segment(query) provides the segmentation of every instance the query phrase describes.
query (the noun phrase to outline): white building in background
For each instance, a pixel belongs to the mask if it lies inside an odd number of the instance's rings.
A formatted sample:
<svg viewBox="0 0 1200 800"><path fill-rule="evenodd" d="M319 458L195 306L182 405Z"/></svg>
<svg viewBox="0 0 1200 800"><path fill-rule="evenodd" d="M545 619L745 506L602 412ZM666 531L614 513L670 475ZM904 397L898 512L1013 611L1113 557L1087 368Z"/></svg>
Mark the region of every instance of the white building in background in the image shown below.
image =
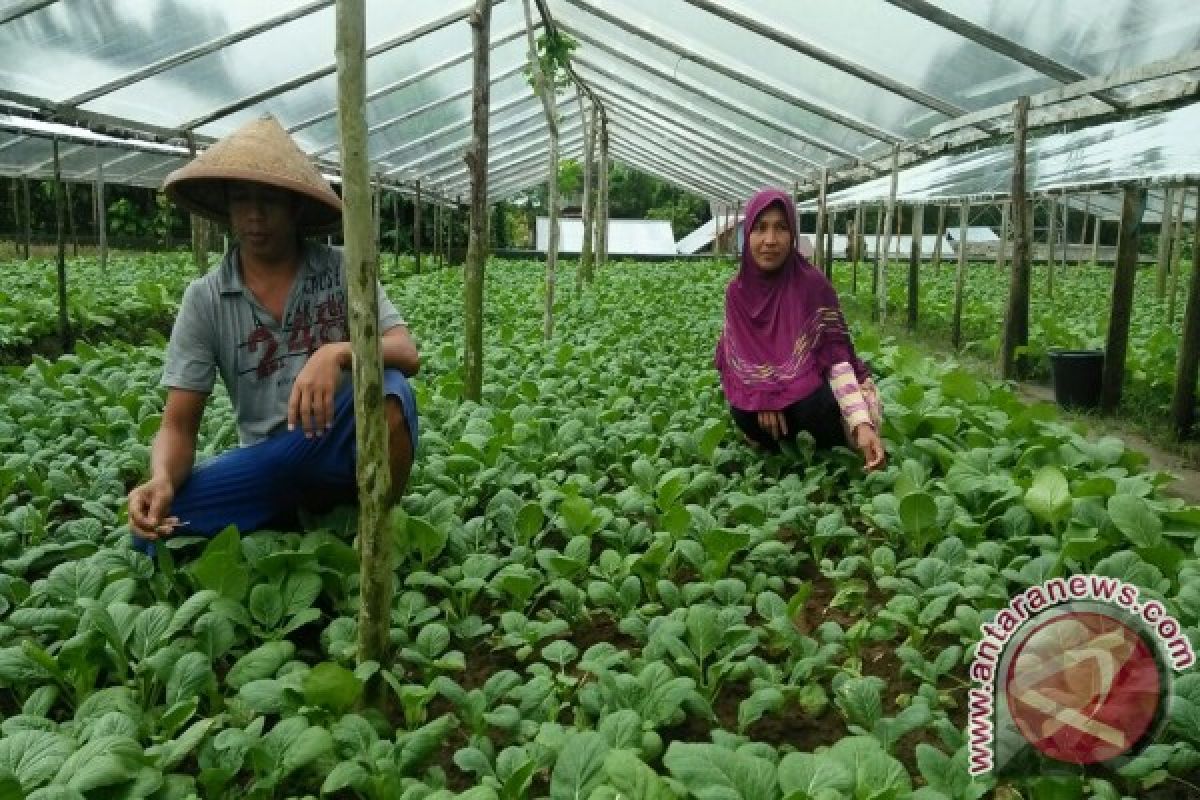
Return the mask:
<svg viewBox="0 0 1200 800"><path fill-rule="evenodd" d="M678 254L670 222L665 220L610 219L608 225L608 252L610 256L668 256ZM582 248L583 228L582 220L577 217L564 217L559 219L559 243L558 252L564 254L579 254ZM535 238L535 250L545 253L548 248L549 218L540 216L536 218Z"/></svg>

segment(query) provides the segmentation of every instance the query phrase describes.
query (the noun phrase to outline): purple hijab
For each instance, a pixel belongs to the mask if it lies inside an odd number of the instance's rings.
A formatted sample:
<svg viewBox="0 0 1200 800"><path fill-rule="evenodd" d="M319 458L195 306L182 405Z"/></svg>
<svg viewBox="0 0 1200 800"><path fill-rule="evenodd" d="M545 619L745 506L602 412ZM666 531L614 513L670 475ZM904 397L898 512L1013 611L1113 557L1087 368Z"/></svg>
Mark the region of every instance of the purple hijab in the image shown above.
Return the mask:
<svg viewBox="0 0 1200 800"><path fill-rule="evenodd" d="M865 366L856 356L835 291L825 276L796 250L795 211L790 195L779 189L767 189L754 194L746 207L740 269L726 289L724 326L716 348L715 363L727 401L732 407L748 411L780 410L810 395L827 380L829 368L840 362L850 362L860 382L869 375ZM759 216L773 204L782 207L792 233L792 246L784 264L773 273L761 270L750 254L749 235Z"/></svg>

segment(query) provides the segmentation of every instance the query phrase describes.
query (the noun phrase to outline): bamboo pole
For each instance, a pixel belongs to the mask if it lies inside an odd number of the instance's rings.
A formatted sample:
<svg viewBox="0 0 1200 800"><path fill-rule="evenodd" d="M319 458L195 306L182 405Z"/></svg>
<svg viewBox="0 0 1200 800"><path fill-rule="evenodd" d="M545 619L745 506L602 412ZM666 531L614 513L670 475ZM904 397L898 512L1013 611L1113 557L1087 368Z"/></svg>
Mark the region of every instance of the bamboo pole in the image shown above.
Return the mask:
<svg viewBox="0 0 1200 800"><path fill-rule="evenodd" d="M1098 265L1099 261L1099 244L1103 219L1099 214L1095 216L1092 241L1092 254L1091 259L1094 266Z"/></svg>
<svg viewBox="0 0 1200 800"><path fill-rule="evenodd" d="M967 260L967 251L966 242L970 205L969 200L963 199L960 204L959 215L959 240L957 265L955 283L952 341L953 346L957 350L962 346L962 316L963 298Z"/></svg>
<svg viewBox="0 0 1200 800"><path fill-rule="evenodd" d="M891 178L888 202L884 225L885 234L884 238L882 258L876 261L877 286L876 303L874 319L881 323L886 322L887 288L887 269L890 256L893 217L896 213L896 197L898 184L899 154L899 144L893 146L891 166Z"/></svg>
<svg viewBox="0 0 1200 800"><path fill-rule="evenodd" d="M472 34L473 52L472 139L464 158L470 174L470 211L468 245L464 276L464 395L469 400L482 403L483 362L483 301L485 268L488 250L487 241L487 194L490 87L490 58L491 0L478 0L469 18Z"/></svg>
<svg viewBox="0 0 1200 800"><path fill-rule="evenodd" d="M1010 236L1011 213L1012 201L1005 201L1002 205L1002 213L1000 237L996 262L996 266L997 270L1001 270L1006 266L1007 260L1007 249Z"/></svg>
<svg viewBox="0 0 1200 800"><path fill-rule="evenodd" d="M826 220L826 230L825 253L826 273L828 278L832 283L835 277L834 264L834 237L836 229L837 217L837 212L828 212Z"/></svg>
<svg viewBox="0 0 1200 800"><path fill-rule="evenodd" d="M817 266L822 267L827 277L830 275L830 270L826 257L825 241L828 216L826 201L828 182L828 169L824 167L821 170L818 188L818 200L814 250L814 260Z"/></svg>
<svg viewBox="0 0 1200 800"><path fill-rule="evenodd" d="M393 269L398 275L400 260L400 222L399 218L400 192L397 190L392 192L393 220Z"/></svg>
<svg viewBox="0 0 1200 800"><path fill-rule="evenodd" d="M102 270L106 270L108 257L107 226L107 212L105 196L106 192L104 173L104 163L103 158L98 158L95 197L97 212L97 220L99 259L99 263Z"/></svg>
<svg viewBox="0 0 1200 800"><path fill-rule="evenodd" d="M442 266L442 216L443 210L442 205L439 201L435 199L432 204L433 230L433 239L431 256L432 266L435 270Z"/></svg>
<svg viewBox="0 0 1200 800"><path fill-rule="evenodd" d="M358 662L389 663L391 602L393 597L392 536L386 510L393 490L388 462L388 441L384 412L382 356L378 318L377 274L378 260L372 228L371 192L368 168L365 89L366 78L364 0L338 0L336 11L336 54L338 85L340 151L342 155L344 256L346 262L357 456L356 465L359 499L358 541L360 560L360 604L358 622ZM383 700L382 684L375 683L376 702Z"/></svg>
<svg viewBox="0 0 1200 800"><path fill-rule="evenodd" d="M1060 205L1062 216L1061 223L1062 243L1061 258L1060 262L1062 270L1066 270L1068 263L1068 254L1069 206L1067 200L1065 190L1060 196Z"/></svg>
<svg viewBox="0 0 1200 800"><path fill-rule="evenodd" d="M1196 391L1198 375L1200 371L1200 245L1200 212L1193 223L1192 258L1191 277L1184 311L1182 331L1176 366L1176 381L1173 393L1171 409L1172 428L1176 437L1181 440L1190 434L1195 422Z"/></svg>
<svg viewBox="0 0 1200 800"><path fill-rule="evenodd" d="M940 272L941 263L946 231L946 208L945 204L938 204L937 237L933 254L933 267L935 274Z"/></svg>
<svg viewBox="0 0 1200 800"><path fill-rule="evenodd" d="M68 298L65 256L65 209L63 184L61 180L60 160L58 139L56 135L52 140L54 179L54 201L56 217L57 272L58 315L59 319L59 335L63 353L73 353L74 339L68 312Z"/></svg>
<svg viewBox="0 0 1200 800"><path fill-rule="evenodd" d="M591 283L594 257L593 238L595 205L594 190L594 165L596 134L596 110L594 100L591 105L590 115L585 109L582 93L577 87L577 98L585 130L584 165L584 180L582 206L582 237L579 267L576 274L576 291L582 291L584 283Z"/></svg>
<svg viewBox="0 0 1200 800"><path fill-rule="evenodd" d="M853 225L853 240L851 246L853 253L852 276L852 294L857 295L858 289L858 272L862 254L862 246L866 239L862 234L862 227L864 220L863 206L860 202L856 207Z"/></svg>
<svg viewBox="0 0 1200 800"><path fill-rule="evenodd" d="M21 180L23 197L24 246L24 259L28 262L31 258L31 243L32 235L31 212L31 203L29 181L28 176L22 176Z"/></svg>
<svg viewBox="0 0 1200 800"><path fill-rule="evenodd" d="M72 246L72 253L73 257L78 257L78 239L74 211L74 202L71 182L64 182L66 212L68 233Z"/></svg>
<svg viewBox="0 0 1200 800"><path fill-rule="evenodd" d="M1173 241L1171 247L1172 252L1169 279L1166 325L1173 328L1175 316L1179 282L1180 263L1183 243L1183 230L1187 191L1187 187L1181 187L1177 192L1179 200L1172 237Z"/></svg>
<svg viewBox="0 0 1200 800"><path fill-rule="evenodd" d="M14 176L9 179L10 195L13 217L13 233L14 255L20 251L20 242L21 220L19 198L19 178Z"/></svg>
<svg viewBox="0 0 1200 800"><path fill-rule="evenodd" d="M1057 204L1053 197L1047 197L1048 219L1046 256L1046 290L1048 299L1053 300L1054 290L1054 275L1056 266L1057 228Z"/></svg>
<svg viewBox="0 0 1200 800"><path fill-rule="evenodd" d="M552 337L554 324L553 313L559 240L559 194L558 183L559 161L559 132L553 98L553 76L544 73L534 37L534 29L530 7L530 0L523 0L529 51L528 55L537 93L541 101L547 125L549 138L548 217L548 242L546 262L545 295L543 335L546 341Z"/></svg>
<svg viewBox="0 0 1200 800"><path fill-rule="evenodd" d="M1084 260L1082 255L1083 249L1087 243L1087 232L1090 215L1091 202L1089 193L1085 198L1085 204L1077 252L1079 256L1076 261L1077 266L1083 266Z"/></svg>
<svg viewBox="0 0 1200 800"><path fill-rule="evenodd" d="M1155 286L1156 298L1161 301L1166 297L1168 271L1171 258L1171 210L1174 203L1175 191L1173 187L1165 188L1163 208L1159 230L1159 244Z"/></svg>
<svg viewBox="0 0 1200 800"><path fill-rule="evenodd" d="M415 194L413 216L413 246L415 263L414 270L414 274L421 274L422 225L422 216L421 212L422 198L422 189L419 177L415 182Z"/></svg>
<svg viewBox="0 0 1200 800"><path fill-rule="evenodd" d="M915 331L918 323L919 309L919 271L922 255L922 245L924 206L919 204L913 207L912 220L912 235L910 245L910 253L908 277L908 309L907 326L909 331Z"/></svg>
<svg viewBox="0 0 1200 800"><path fill-rule="evenodd" d="M1022 96L1016 101L1014 111L1014 162L1011 195L1011 211L1013 235L1012 271L1009 296L1002 337L1001 360L1001 374L1006 381L1023 375L1023 364L1018 364L1016 349L1028 344L1030 285L1030 210L1027 203L1026 170L1026 145L1029 96Z"/></svg>
<svg viewBox="0 0 1200 800"><path fill-rule="evenodd" d="M599 175L600 179L596 237L596 250L598 258L598 263L602 266L607 264L608 260L609 195L609 138L606 112L602 106L600 112L600 162Z"/></svg>
<svg viewBox="0 0 1200 800"><path fill-rule="evenodd" d="M371 215L372 231L374 239L376 252L380 250L382 241L381 236L382 229L381 225L382 215L382 178L377 176L376 181L372 184L371 199Z"/></svg>
<svg viewBox="0 0 1200 800"><path fill-rule="evenodd" d="M872 307L875 308L875 298L878 292L878 281L879 273L878 262L881 256L881 246L884 217L884 205L882 201L876 209L874 231L875 236L874 249L874 257L872 261L872 276L871 285Z"/></svg>
<svg viewBox="0 0 1200 800"><path fill-rule="evenodd" d="M206 232L206 219L192 212L189 216L189 229L191 237L191 244L194 264L199 274L203 275L207 273ZM186 138L190 159L195 160L197 153L194 138L191 132L187 132Z"/></svg>
<svg viewBox="0 0 1200 800"><path fill-rule="evenodd" d="M1123 196L1121 227L1113 280L1112 301L1103 369L1101 393L1101 409L1112 413L1118 408L1122 393L1136 273L1138 262L1138 243L1147 195L1146 189L1125 188Z"/></svg>

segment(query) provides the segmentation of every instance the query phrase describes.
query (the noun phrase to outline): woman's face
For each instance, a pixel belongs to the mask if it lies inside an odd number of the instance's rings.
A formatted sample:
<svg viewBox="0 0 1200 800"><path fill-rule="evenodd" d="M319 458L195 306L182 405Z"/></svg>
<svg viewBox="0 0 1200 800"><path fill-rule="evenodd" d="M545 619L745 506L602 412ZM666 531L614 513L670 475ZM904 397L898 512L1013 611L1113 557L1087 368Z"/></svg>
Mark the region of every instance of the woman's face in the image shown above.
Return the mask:
<svg viewBox="0 0 1200 800"><path fill-rule="evenodd" d="M749 248L751 256L759 268L768 272L778 270L785 262L793 245L790 225L784 211L774 204L765 210L755 220L749 235Z"/></svg>

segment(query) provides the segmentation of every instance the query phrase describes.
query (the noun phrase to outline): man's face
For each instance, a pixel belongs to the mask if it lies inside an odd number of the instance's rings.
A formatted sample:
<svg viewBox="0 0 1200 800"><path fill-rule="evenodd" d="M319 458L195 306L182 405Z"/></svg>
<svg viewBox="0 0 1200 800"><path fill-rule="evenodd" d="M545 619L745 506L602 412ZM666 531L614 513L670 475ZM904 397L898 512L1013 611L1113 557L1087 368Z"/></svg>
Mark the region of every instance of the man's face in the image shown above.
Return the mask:
<svg viewBox="0 0 1200 800"><path fill-rule="evenodd" d="M233 233L247 254L265 260L272 260L286 255L295 247L298 209L297 199L291 192L262 184L240 181L230 181L228 190L230 221Z"/></svg>

